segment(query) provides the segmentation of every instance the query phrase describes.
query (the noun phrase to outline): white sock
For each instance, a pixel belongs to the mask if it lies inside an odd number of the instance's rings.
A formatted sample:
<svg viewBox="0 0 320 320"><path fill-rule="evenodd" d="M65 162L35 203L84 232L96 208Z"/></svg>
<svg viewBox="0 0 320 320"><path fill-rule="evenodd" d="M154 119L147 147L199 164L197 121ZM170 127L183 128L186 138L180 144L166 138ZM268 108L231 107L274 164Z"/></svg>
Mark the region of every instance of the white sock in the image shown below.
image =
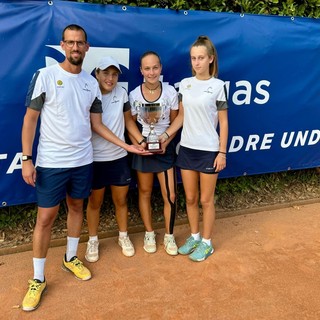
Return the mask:
<svg viewBox="0 0 320 320"><path fill-rule="evenodd" d="M154 231L149 232L147 231L144 233L149 236L153 236L155 234Z"/></svg>
<svg viewBox="0 0 320 320"><path fill-rule="evenodd" d="M192 234L190 235L195 239L193 240L199 241L201 239L200 232L199 232L195 234L190 233Z"/></svg>
<svg viewBox="0 0 320 320"><path fill-rule="evenodd" d="M172 237L173 235L174 234L169 234L165 233L164 237L166 238L167 237Z"/></svg>
<svg viewBox="0 0 320 320"><path fill-rule="evenodd" d="M123 232L119 231L119 237L122 238L129 236L128 235L127 231Z"/></svg>
<svg viewBox="0 0 320 320"><path fill-rule="evenodd" d="M47 258L33 258L34 275L33 279L37 279L42 282L44 281L44 270L46 259Z"/></svg>
<svg viewBox="0 0 320 320"><path fill-rule="evenodd" d="M79 240L80 238L69 237L68 235L67 240L67 246L66 257L67 261L70 261L73 257L77 255L77 252Z"/></svg>
<svg viewBox="0 0 320 320"><path fill-rule="evenodd" d="M89 236L89 241L98 241L98 236L97 235L95 236Z"/></svg>
<svg viewBox="0 0 320 320"><path fill-rule="evenodd" d="M208 245L211 246L211 239L208 239L202 238L202 241Z"/></svg>

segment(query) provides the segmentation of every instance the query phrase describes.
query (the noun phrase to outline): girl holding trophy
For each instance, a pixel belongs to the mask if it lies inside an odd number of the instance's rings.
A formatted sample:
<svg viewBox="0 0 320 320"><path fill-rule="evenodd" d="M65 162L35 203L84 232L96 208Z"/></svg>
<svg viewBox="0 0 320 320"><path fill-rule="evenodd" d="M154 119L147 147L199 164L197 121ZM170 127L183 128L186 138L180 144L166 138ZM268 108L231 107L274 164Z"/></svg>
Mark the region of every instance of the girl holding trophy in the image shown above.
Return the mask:
<svg viewBox="0 0 320 320"><path fill-rule="evenodd" d="M183 255L188 255L192 261L203 261L212 254L214 250L211 239L215 217L214 194L219 172L226 167L226 158L228 133L227 100L225 83L217 78L218 70L217 52L211 40L205 36L199 36L191 46L190 53L193 77L183 79L180 83L179 90L180 107L178 116L172 124L160 138L160 141L165 141L183 125L181 136L180 147L176 164L181 170L181 174L186 197L186 204L191 234L183 246L179 247L178 252ZM199 192L203 215L203 232L201 237L199 226ZM217 129L219 123L219 135Z"/></svg>
<svg viewBox="0 0 320 320"><path fill-rule="evenodd" d="M173 140L174 135L168 137L164 143L160 144L158 137L168 128L170 124L176 117L178 113L178 94L174 87L161 82L160 78L162 67L159 55L151 50L142 55L140 62L140 70L144 79L143 83L130 92L129 99L131 106L131 112L133 117L141 131L143 138L138 141L129 135L133 143L142 146L153 155L145 156L133 155L132 164L132 168L136 170L139 196L139 209L146 230L144 240L144 250L149 253L153 253L157 251L155 233L153 229L152 222L151 196L154 182L154 174L158 178L164 203L164 210L165 226L166 232L164 238L164 245L166 252L170 255L178 255L178 250L173 233L173 229L176 210L176 178L174 165L175 159L175 148Z"/></svg>
<svg viewBox="0 0 320 320"><path fill-rule="evenodd" d="M141 139L141 134L131 116L131 108L126 90L118 83L119 76L121 72L118 62L112 56L106 56L101 59L96 68L95 73L102 95L102 105L103 111L102 118L103 122L110 130L110 140L105 140L94 132L92 136L93 154L94 161L93 164L93 177L92 190L88 200L87 211L87 219L88 223L89 239L85 256L86 260L90 262L96 262L99 258L99 248L98 231L100 216L100 211L104 198L106 188L110 188L119 230L118 244L122 249L122 253L129 258L135 254L134 247L130 239L127 231L128 219L127 194L129 190L129 185L131 181L131 173L127 151L134 152L145 153L142 147L133 146L125 144L125 128L138 139Z"/></svg>

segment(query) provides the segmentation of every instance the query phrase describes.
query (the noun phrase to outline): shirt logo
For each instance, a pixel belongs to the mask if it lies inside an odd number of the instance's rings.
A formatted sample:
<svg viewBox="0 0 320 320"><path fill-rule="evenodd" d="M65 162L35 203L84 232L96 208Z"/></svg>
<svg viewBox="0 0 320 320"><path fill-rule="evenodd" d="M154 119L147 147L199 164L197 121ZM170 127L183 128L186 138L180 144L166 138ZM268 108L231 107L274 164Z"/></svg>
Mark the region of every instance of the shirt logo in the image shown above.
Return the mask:
<svg viewBox="0 0 320 320"><path fill-rule="evenodd" d="M88 85L86 82L85 85L83 89L84 91L91 92L91 90L90 90Z"/></svg>
<svg viewBox="0 0 320 320"><path fill-rule="evenodd" d="M61 80L57 80L57 83L56 81L58 88L64 88L63 81Z"/></svg>
<svg viewBox="0 0 320 320"><path fill-rule="evenodd" d="M115 94L112 99L112 102L110 103L118 103L119 101L119 100Z"/></svg>
<svg viewBox="0 0 320 320"><path fill-rule="evenodd" d="M213 93L213 91L212 87L208 87L204 92L211 94Z"/></svg>

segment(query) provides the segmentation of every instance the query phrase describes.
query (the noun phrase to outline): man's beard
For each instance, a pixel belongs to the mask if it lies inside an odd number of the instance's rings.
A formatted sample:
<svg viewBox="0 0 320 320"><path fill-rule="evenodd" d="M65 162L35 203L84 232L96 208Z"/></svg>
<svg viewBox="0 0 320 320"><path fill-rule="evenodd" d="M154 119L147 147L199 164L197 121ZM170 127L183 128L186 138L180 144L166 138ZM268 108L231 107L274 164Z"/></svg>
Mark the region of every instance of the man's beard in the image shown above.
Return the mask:
<svg viewBox="0 0 320 320"><path fill-rule="evenodd" d="M73 58L71 55L67 58L69 62L73 65L77 66L82 65L83 61L83 59L81 56L80 58L76 60L77 59L73 59Z"/></svg>

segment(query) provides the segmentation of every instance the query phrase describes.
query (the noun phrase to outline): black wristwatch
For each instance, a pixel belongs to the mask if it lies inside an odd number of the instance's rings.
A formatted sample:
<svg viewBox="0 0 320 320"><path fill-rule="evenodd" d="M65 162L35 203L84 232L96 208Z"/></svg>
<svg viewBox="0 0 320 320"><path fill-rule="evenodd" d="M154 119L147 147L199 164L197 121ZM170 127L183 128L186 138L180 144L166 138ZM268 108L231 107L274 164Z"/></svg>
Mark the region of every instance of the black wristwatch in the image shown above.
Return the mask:
<svg viewBox="0 0 320 320"><path fill-rule="evenodd" d="M25 161L32 160L32 156L28 155L22 155L22 161Z"/></svg>
<svg viewBox="0 0 320 320"><path fill-rule="evenodd" d="M139 142L137 143L140 145L145 142L146 142L146 138L145 137Z"/></svg>

